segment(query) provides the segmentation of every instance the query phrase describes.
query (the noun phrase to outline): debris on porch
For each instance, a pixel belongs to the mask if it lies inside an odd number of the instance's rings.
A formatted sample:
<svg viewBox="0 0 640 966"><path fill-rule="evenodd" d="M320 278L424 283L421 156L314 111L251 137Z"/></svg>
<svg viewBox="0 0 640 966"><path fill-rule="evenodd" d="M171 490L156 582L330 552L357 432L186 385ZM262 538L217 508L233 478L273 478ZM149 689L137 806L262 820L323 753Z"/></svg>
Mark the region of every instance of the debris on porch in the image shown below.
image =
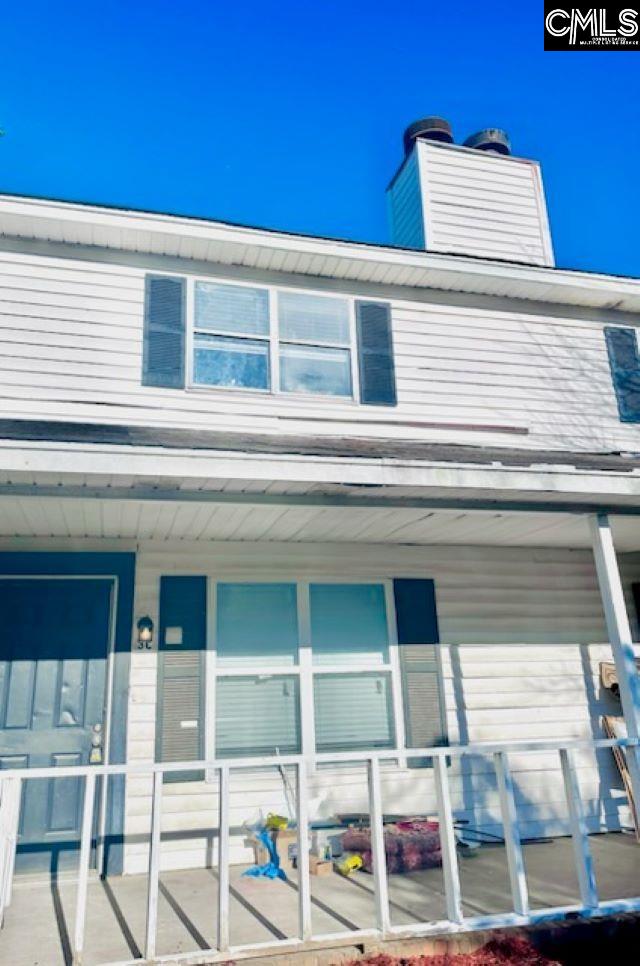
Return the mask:
<svg viewBox="0 0 640 966"><path fill-rule="evenodd" d="M636 798L625 752L623 748L614 746L612 752L627 795L631 818L635 831L636 841L640 842L640 817L638 804ZM627 739L627 729L623 717L605 715L602 719L603 731L607 738L616 739Z"/></svg>
<svg viewBox="0 0 640 966"><path fill-rule="evenodd" d="M442 855L438 823L424 820L409 819L388 825L383 833L388 873L403 873L442 865ZM373 864L371 830L368 825L362 828L348 828L343 835L341 844L344 850L361 856L363 871L372 872Z"/></svg>
<svg viewBox="0 0 640 966"><path fill-rule="evenodd" d="M309 853L310 875L327 875L335 872L347 876L360 869L367 873L373 873L373 855L369 815L338 816L332 821L312 822L310 826ZM428 818L409 816L403 818L384 816L384 843L387 873L401 874L442 866L442 854L438 822ZM297 832L295 824L284 818L276 825L273 816L267 816L266 823L251 831L255 864L245 871L244 875L274 879L285 878L297 868Z"/></svg>

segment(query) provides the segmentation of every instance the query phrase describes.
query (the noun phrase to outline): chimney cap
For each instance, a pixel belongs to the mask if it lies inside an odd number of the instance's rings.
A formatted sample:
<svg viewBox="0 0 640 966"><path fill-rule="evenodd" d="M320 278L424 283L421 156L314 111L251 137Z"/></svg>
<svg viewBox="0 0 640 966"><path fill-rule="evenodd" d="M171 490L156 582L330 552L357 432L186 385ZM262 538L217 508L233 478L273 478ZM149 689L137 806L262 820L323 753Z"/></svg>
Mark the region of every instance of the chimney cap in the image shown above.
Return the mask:
<svg viewBox="0 0 640 966"><path fill-rule="evenodd" d="M420 138L447 143L453 143L453 136L450 123L446 119L436 116L429 116L414 122L407 127L404 133L403 138L405 154L409 154L416 139Z"/></svg>
<svg viewBox="0 0 640 966"><path fill-rule="evenodd" d="M467 138L464 142L464 146L475 149L485 151L489 151L508 156L511 152L511 146L509 138L507 134L504 130L495 128L487 128L475 133Z"/></svg>

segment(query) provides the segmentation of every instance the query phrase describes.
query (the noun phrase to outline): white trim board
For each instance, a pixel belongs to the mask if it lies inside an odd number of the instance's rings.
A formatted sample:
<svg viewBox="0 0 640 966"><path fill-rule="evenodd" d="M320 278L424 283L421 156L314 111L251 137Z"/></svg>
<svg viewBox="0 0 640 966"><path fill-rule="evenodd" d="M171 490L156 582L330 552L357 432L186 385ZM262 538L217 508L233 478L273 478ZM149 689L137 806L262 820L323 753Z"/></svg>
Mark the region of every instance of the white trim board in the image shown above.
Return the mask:
<svg viewBox="0 0 640 966"><path fill-rule="evenodd" d="M254 454L233 451L167 450L161 448L91 444L28 443L0 440L0 473L57 474L62 484L66 474L85 474L88 487L93 475L135 477L138 484L161 476L166 479L173 477L181 484L190 479L250 480L375 485L388 487L421 487L426 497L513 499L522 500L533 499L551 503L566 501L631 504L636 505L640 499L640 474L596 471L538 464L532 467L476 466L452 463L433 463L405 460Z"/></svg>

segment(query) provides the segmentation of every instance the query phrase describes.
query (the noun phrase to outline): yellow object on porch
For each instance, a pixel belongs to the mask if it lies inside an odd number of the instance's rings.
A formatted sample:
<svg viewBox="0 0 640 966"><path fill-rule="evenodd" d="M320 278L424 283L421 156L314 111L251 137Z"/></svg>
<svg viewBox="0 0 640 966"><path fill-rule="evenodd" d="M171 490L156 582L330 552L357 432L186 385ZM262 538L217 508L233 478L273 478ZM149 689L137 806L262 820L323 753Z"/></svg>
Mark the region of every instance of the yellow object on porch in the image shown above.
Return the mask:
<svg viewBox="0 0 640 966"><path fill-rule="evenodd" d="M363 864L362 856L353 853L337 865L337 871L344 876L348 876L356 870L362 868Z"/></svg>
<svg viewBox="0 0 640 966"><path fill-rule="evenodd" d="M281 830L286 829L289 823L286 817L272 813L268 813L265 824L267 829L272 830Z"/></svg>

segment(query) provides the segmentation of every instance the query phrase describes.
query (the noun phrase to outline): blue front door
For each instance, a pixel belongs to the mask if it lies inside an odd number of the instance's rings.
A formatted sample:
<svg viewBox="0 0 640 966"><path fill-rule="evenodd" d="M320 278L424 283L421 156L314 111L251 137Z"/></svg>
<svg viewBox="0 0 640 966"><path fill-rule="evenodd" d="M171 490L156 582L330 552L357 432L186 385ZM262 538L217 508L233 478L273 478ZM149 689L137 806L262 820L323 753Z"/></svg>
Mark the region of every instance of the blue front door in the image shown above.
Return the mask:
<svg viewBox="0 0 640 966"><path fill-rule="evenodd" d="M0 768L60 766L90 764L91 750L105 735L106 673L110 626L112 583L109 579L31 578L0 579ZM18 870L55 869L76 863L84 783L75 777L52 780L27 780L24 786L17 866Z"/></svg>

